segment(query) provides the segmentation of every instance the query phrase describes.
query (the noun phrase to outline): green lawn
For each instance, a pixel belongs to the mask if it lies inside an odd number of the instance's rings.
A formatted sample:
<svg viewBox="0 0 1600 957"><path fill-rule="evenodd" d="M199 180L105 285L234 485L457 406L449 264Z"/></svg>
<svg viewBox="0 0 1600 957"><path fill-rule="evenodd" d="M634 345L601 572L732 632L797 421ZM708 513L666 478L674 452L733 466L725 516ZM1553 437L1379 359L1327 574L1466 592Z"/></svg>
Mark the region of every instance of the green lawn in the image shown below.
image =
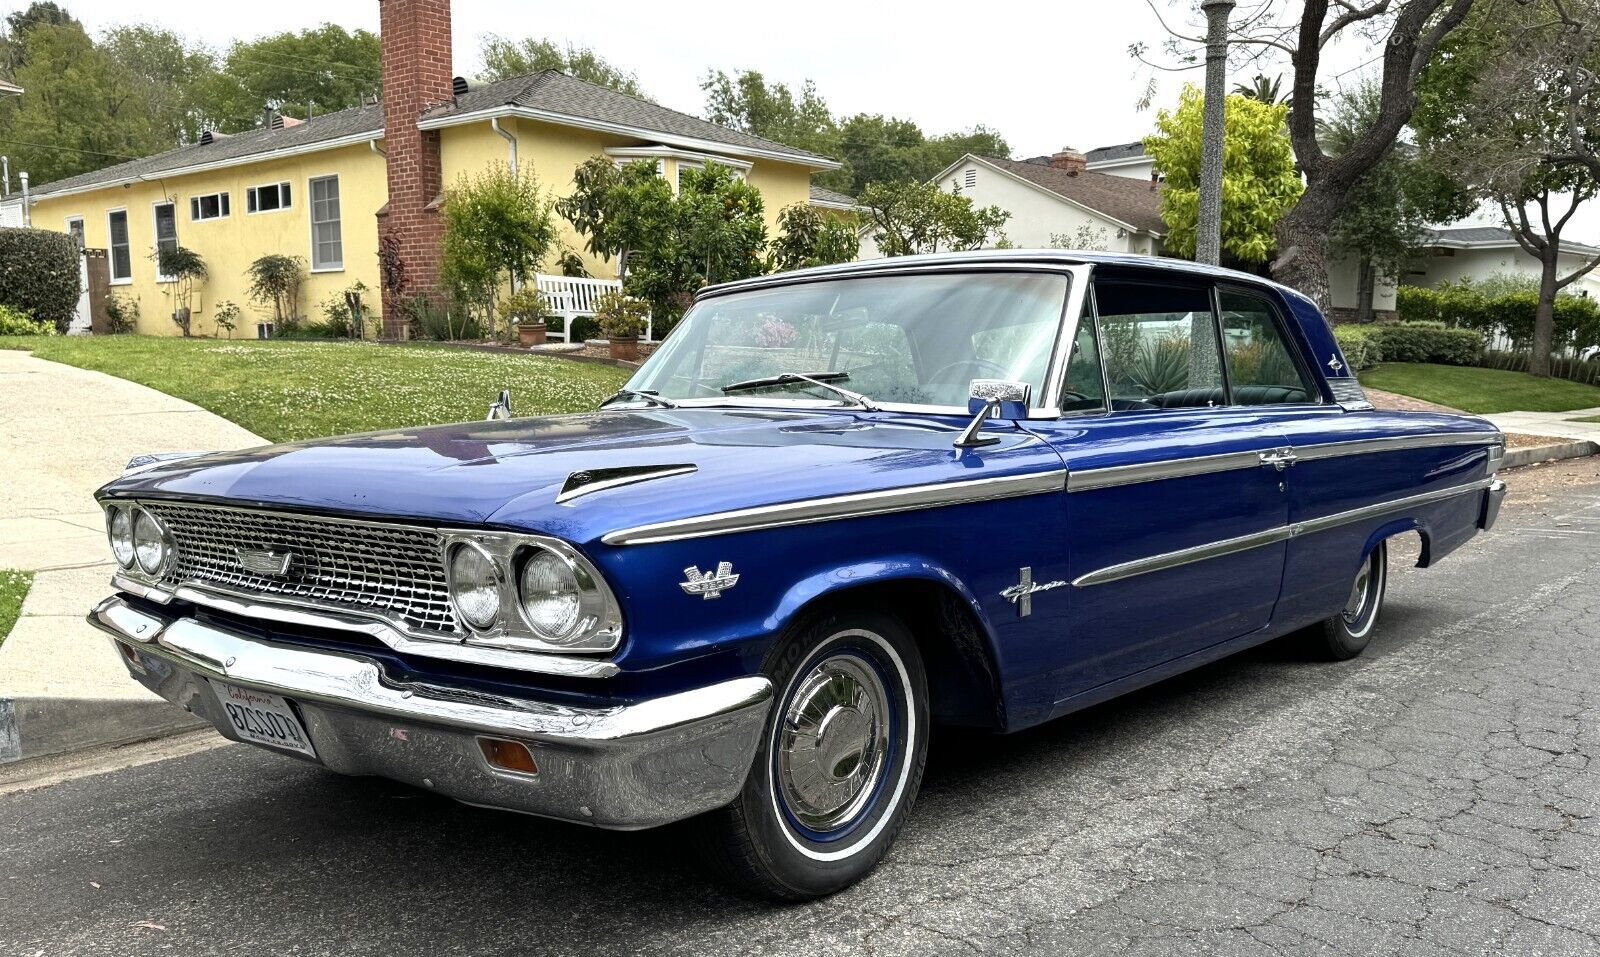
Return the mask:
<svg viewBox="0 0 1600 957"><path fill-rule="evenodd" d="M1600 406L1600 388L1561 379L1535 377L1526 373L1471 367L1408 363L1385 363L1359 376L1363 385L1479 414L1519 411L1566 411Z"/></svg>
<svg viewBox="0 0 1600 957"><path fill-rule="evenodd" d="M30 349L38 357L116 375L200 405L274 442L400 427L481 419L500 389L509 387L517 415L590 410L624 383L631 373L621 368L549 357L490 352L443 346L329 342L184 339L138 336L0 338L0 348Z"/></svg>
<svg viewBox="0 0 1600 957"><path fill-rule="evenodd" d="M19 616L22 604L31 584L33 573L11 570L0 570L0 644L4 641Z"/></svg>

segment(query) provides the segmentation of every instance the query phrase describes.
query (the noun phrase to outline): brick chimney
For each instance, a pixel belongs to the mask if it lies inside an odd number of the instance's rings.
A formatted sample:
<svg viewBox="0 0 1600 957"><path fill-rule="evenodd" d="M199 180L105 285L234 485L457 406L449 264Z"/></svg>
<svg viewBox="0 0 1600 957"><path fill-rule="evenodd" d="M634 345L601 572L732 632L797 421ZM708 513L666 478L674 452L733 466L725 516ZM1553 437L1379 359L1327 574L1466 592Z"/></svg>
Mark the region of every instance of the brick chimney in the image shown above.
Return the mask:
<svg viewBox="0 0 1600 957"><path fill-rule="evenodd" d="M1049 161L1051 167L1065 171L1070 175L1075 176L1086 170L1086 156L1068 147L1051 155Z"/></svg>
<svg viewBox="0 0 1600 957"><path fill-rule="evenodd" d="M380 239L391 239L402 265L405 289L402 295L383 289L383 335L389 338L403 338L408 325L402 302L410 296L436 294L442 224L437 208L429 208L443 191L439 131L420 131L416 125L423 111L452 99L451 9L449 0L379 0L380 12L382 84L388 201L378 218Z"/></svg>

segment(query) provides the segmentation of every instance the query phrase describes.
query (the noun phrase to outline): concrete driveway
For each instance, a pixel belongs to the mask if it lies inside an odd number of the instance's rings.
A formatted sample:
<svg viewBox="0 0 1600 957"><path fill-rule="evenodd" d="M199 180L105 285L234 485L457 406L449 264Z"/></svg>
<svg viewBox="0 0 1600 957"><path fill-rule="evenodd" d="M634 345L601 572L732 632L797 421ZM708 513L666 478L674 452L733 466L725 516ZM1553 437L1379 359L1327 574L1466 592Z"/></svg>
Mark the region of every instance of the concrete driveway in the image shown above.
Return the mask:
<svg viewBox="0 0 1600 957"><path fill-rule="evenodd" d="M183 716L130 680L103 638L82 620L89 607L106 593L112 567L101 514L91 495L138 453L192 449L233 449L262 444L263 440L215 414L146 387L100 373L42 360L20 351L0 350L0 561L0 568L35 571L35 581L14 630L0 647L0 763L91 745L133 740L168 729Z"/></svg>

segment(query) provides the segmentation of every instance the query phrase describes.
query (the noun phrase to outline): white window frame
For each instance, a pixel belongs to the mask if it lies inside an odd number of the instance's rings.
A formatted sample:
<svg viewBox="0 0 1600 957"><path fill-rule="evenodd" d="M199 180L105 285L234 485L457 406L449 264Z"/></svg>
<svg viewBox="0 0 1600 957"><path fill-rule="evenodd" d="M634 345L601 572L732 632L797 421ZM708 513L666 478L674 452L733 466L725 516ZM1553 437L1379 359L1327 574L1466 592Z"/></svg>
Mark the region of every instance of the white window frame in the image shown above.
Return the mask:
<svg viewBox="0 0 1600 957"><path fill-rule="evenodd" d="M608 147L605 152L619 168L635 160L655 159L658 176L664 178L664 162L669 158L676 160L678 171L687 166L702 168L708 162L729 168L737 180L746 181L753 166L751 162L721 155L691 151L662 146L645 147ZM675 196L679 190L678 178L680 174L675 172L675 177L669 182Z"/></svg>
<svg viewBox="0 0 1600 957"><path fill-rule="evenodd" d="M107 208L105 215L106 219L109 286L132 285L133 279L131 232L131 223L126 206ZM128 260L128 275L120 278L115 275L116 262L113 231L111 225L112 217L119 212L124 217L127 240Z"/></svg>
<svg viewBox="0 0 1600 957"><path fill-rule="evenodd" d="M343 272L345 267L343 252L343 213L342 184L337 172L307 177L305 184L305 191L310 249L309 263L311 267L308 271L312 274ZM317 266L317 241L315 213L315 203L313 195L312 183L331 179L339 191L339 218L333 221L339 224L340 231L340 258L337 265Z"/></svg>
<svg viewBox="0 0 1600 957"><path fill-rule="evenodd" d="M153 250L157 255L154 260L155 264L156 279L157 283L170 283L176 281L176 277L165 275L160 270L158 255L161 241L157 211L160 206L172 206L173 238L175 245L181 245L178 236L178 219L176 213L176 202L172 199L163 199L151 203Z"/></svg>
<svg viewBox="0 0 1600 957"><path fill-rule="evenodd" d="M228 191L223 190L204 194L197 194L189 196L189 203L191 214L191 222L207 222L229 218L231 214L231 198ZM210 217L194 215L200 211L201 200L215 197L218 201L219 215ZM224 201L226 202L227 210L223 210Z"/></svg>
<svg viewBox="0 0 1600 957"><path fill-rule="evenodd" d="M70 236L72 236L72 226L75 222L78 225L81 238L78 245L80 252L87 246L86 224L84 216L80 214L70 215L64 218L64 231Z"/></svg>
<svg viewBox="0 0 1600 957"><path fill-rule="evenodd" d="M246 199L246 215L265 215L293 209L293 201L294 189L290 181L269 182L247 187L245 191ZM259 191L266 188L273 188L279 192L280 204L282 197L282 190L285 186L290 188L290 203L281 205L269 210L252 209L252 197L258 195Z"/></svg>

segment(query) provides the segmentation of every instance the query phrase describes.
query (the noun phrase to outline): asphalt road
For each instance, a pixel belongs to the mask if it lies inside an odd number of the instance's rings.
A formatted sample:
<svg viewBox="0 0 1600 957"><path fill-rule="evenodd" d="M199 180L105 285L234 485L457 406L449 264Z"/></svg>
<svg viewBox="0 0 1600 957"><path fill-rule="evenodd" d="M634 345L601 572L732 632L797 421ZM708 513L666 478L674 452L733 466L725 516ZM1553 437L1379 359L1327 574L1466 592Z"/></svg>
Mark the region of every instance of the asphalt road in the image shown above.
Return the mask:
<svg viewBox="0 0 1600 957"><path fill-rule="evenodd" d="M0 797L0 954L118 954L942 954L1544 954L1600 954L1600 774L1590 760L1600 749L1600 481L1592 460L1520 472L1499 528L1428 572L1408 569L1399 554L1378 641L1364 658L1338 665L1308 663L1276 643L1043 728L1009 737L936 736L921 800L891 859L868 881L827 901L780 909L727 894L700 871L687 829L617 835L469 808L382 781L345 779L236 745L88 775Z"/></svg>

